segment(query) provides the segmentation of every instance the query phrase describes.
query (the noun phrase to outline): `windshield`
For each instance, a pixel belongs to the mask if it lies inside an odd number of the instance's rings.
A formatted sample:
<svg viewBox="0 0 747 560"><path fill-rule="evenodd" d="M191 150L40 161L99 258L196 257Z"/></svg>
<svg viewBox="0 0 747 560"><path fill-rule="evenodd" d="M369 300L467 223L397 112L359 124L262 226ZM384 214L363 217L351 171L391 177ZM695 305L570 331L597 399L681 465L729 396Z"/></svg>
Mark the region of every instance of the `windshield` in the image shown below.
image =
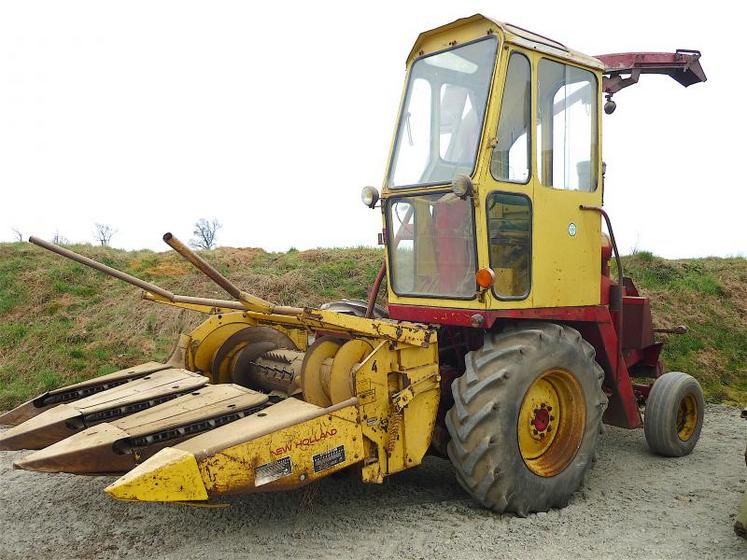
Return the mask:
<svg viewBox="0 0 747 560"><path fill-rule="evenodd" d="M492 36L453 49L421 58L413 63L397 133L394 153L389 175L389 186L394 188L407 186L448 183L459 173L471 174L474 167L495 60L497 39Z"/></svg>

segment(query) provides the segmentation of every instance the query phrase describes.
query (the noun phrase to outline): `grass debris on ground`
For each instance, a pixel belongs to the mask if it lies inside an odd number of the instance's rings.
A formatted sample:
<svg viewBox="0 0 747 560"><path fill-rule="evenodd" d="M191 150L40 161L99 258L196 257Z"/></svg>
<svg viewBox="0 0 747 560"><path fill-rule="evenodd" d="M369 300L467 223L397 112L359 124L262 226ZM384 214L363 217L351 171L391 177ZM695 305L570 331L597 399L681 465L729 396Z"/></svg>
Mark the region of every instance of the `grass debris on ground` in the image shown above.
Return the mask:
<svg viewBox="0 0 747 560"><path fill-rule="evenodd" d="M153 359L165 359L179 333L196 326L204 316L142 300L138 289L26 243L1 243L0 248L0 410L10 408L44 391ZM689 332L684 335L667 335L663 358L667 370L687 371L700 379L709 400L747 406L747 260L742 258L666 260L643 251L622 260L626 275L632 276L642 293L651 297L657 328L688 324ZM317 306L327 301L345 298L365 299L383 258L379 248L322 249L273 253L256 248L225 248L204 253L209 261L244 290L282 305ZM71 245L70 249L183 295L226 298L218 288L173 252L129 251L86 245Z"/></svg>

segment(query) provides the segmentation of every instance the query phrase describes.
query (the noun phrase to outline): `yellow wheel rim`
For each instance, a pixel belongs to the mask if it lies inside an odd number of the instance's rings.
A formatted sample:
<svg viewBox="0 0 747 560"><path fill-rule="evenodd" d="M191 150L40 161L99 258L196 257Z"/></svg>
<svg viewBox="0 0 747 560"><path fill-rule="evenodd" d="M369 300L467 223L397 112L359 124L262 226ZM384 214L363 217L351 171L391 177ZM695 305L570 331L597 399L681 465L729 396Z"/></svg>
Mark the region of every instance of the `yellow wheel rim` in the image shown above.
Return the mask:
<svg viewBox="0 0 747 560"><path fill-rule="evenodd" d="M697 401L693 395L686 395L680 402L677 415L677 430L678 436L681 441L688 441L692 436L696 428L698 420L698 406Z"/></svg>
<svg viewBox="0 0 747 560"><path fill-rule="evenodd" d="M584 393L575 376L566 370L553 369L546 372L532 383L524 395L519 414L517 429L518 442L521 455L528 468L538 476L551 477L563 471L574 458L582 442L586 420L586 411Z"/></svg>

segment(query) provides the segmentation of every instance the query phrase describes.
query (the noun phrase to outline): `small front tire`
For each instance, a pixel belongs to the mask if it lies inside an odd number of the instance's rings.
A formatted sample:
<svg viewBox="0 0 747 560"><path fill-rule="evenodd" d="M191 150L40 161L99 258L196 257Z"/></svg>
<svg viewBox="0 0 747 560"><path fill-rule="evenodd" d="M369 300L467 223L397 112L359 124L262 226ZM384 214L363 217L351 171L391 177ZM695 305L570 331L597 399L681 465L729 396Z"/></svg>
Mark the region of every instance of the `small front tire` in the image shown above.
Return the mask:
<svg viewBox="0 0 747 560"><path fill-rule="evenodd" d="M699 438L702 426L705 406L703 392L697 380L690 375L680 372L670 372L663 375L656 380L650 391L646 404L644 416L644 430L647 443L653 453L668 457L679 457L691 453Z"/></svg>

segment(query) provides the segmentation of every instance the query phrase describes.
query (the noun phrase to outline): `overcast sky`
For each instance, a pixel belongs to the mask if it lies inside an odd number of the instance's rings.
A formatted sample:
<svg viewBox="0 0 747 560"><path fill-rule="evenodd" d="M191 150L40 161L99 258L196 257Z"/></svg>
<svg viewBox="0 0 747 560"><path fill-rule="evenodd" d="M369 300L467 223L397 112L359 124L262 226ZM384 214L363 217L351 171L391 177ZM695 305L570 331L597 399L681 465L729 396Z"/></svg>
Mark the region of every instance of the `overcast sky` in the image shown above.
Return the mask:
<svg viewBox="0 0 747 560"><path fill-rule="evenodd" d="M747 161L744 60L738 42L743 35L743 20L733 3L643 2L507 2L485 1L333 2L42 1L0 1L0 240L12 240L12 228L51 239L56 230L74 242L91 242L96 221L117 227L114 247L166 249L159 237L167 230L186 240L197 218L218 218L224 225L218 240L221 245L262 247L269 250L375 244L381 215L358 202L362 185L381 185L403 82L405 58L419 32L477 12L531 29L591 55L636 50L701 49L708 82L685 89L669 78L643 76L638 85L618 93L616 114L604 117L604 158L608 165L605 201L623 251L648 250L667 257L747 254L746 183L740 162Z"/></svg>

